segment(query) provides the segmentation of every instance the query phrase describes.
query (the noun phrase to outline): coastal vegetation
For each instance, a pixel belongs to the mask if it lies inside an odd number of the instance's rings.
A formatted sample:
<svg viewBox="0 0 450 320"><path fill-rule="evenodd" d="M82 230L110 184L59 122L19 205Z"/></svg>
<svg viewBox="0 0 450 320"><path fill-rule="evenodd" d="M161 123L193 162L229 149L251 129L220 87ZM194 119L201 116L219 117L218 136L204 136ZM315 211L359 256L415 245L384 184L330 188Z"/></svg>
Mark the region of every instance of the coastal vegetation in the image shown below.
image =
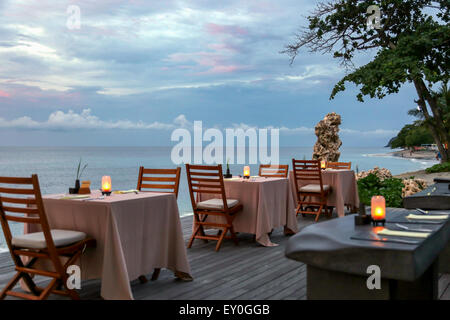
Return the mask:
<svg viewBox="0 0 450 320"><path fill-rule="evenodd" d="M396 178L390 178L382 180L374 174L372 173L366 177L358 180L357 182L360 202L366 205L370 205L372 196L379 195L383 196L385 198L387 207L402 207L402 192L403 184L402 179Z"/></svg>
<svg viewBox="0 0 450 320"><path fill-rule="evenodd" d="M381 195L385 197L386 201L386 206L391 207L402 207L403 198L424 190L427 186L427 181L413 177L399 178L393 177L391 172L388 169L376 167L370 170L361 172L356 174L356 177L360 202L370 206L372 196Z"/></svg>
<svg viewBox="0 0 450 320"><path fill-rule="evenodd" d="M440 85L448 86L450 58L449 52L450 44L450 1L413 0L409 1L395 0L360 1L356 0L320 2L313 13L308 17L309 25L298 34L295 42L287 46L283 52L290 55L292 63L302 47L306 47L312 52L331 53L347 68L348 74L337 83L332 91L330 99L346 89L346 83L353 83L359 87L358 100L364 102L363 96L381 99L390 94L397 93L404 84L412 84L418 94L414 101L418 106L418 111L424 120L423 124L428 130L439 149L443 162L449 161L450 155L444 145L450 141L445 112L435 88ZM357 54L369 51L375 54L371 61L359 67L354 65ZM369 20L368 8L374 4L381 12L378 26ZM409 139L414 141L420 134L420 130Z"/></svg>
<svg viewBox="0 0 450 320"><path fill-rule="evenodd" d="M387 146L393 148L410 148L424 144L430 144L434 142L433 136L432 135L428 128L428 121L419 107L411 110L407 113L412 116L417 117L413 124L408 124L403 127L397 135L390 140ZM439 106L442 111L445 129L448 132L450 132L450 89L447 85L443 85L440 89L437 94L438 99L437 100Z"/></svg>
<svg viewBox="0 0 450 320"><path fill-rule="evenodd" d="M446 163L437 164L431 167L426 169L425 172L431 174L431 173L446 172L450 172L450 162L446 162Z"/></svg>

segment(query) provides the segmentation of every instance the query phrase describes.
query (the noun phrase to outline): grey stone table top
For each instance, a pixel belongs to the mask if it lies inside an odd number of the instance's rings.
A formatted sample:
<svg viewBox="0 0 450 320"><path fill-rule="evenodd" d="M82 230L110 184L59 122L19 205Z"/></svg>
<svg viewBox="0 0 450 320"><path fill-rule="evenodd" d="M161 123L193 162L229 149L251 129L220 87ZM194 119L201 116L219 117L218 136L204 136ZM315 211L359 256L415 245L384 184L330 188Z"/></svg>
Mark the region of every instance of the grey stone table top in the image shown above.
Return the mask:
<svg viewBox="0 0 450 320"><path fill-rule="evenodd" d="M428 224L407 224L412 228L425 228L434 230L430 236L416 244L406 244L390 242L382 242L350 239L357 233L370 233L373 229L372 225L355 226L354 221L354 215L347 216L308 226L290 238L285 249L285 253L288 258L302 262L309 265L328 270L343 272L351 274L367 276L367 266L372 265L378 265L381 269L382 278L410 281L417 279L435 260L446 246L450 239L450 218L442 223ZM386 221L386 227L390 229L397 229L394 223L388 221L397 221L410 213L418 214L410 210L402 209L387 208ZM412 238L395 237L399 239L410 239Z"/></svg>
<svg viewBox="0 0 450 320"><path fill-rule="evenodd" d="M403 198L403 206L408 209L418 208L427 209L442 209L446 210L450 209L450 188L449 190L450 181L447 182L446 179L435 179L436 184L432 185L424 190L420 192L410 196Z"/></svg>

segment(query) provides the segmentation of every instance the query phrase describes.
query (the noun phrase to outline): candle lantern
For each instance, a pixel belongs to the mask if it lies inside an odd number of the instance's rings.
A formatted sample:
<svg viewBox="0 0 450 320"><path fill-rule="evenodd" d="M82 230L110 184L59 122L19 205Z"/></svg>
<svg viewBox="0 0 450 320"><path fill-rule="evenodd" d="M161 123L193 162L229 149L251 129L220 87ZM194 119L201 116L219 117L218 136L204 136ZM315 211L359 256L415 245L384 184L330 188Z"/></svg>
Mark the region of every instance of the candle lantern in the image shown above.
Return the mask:
<svg viewBox="0 0 450 320"><path fill-rule="evenodd" d="M373 196L371 199L371 216L373 225L377 225L380 224L384 225L385 221L386 214L385 199L383 196Z"/></svg>
<svg viewBox="0 0 450 320"><path fill-rule="evenodd" d="M244 169L243 174L243 176L245 179L249 179L250 177L250 168L249 166L245 166Z"/></svg>
<svg viewBox="0 0 450 320"><path fill-rule="evenodd" d="M322 160L320 164L321 165L321 169L325 169L326 167L326 161L324 160Z"/></svg>
<svg viewBox="0 0 450 320"><path fill-rule="evenodd" d="M103 176L102 179L102 194L105 195L109 196L111 193L112 186L111 181L111 177L109 176Z"/></svg>

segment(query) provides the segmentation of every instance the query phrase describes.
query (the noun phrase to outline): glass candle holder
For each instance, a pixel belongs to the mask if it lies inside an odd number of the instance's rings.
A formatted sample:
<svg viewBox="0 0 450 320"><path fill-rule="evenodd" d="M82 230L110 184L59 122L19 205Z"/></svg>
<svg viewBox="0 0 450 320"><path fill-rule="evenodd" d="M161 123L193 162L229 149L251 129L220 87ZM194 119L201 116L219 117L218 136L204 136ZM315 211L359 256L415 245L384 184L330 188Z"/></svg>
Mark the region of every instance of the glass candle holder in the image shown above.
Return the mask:
<svg viewBox="0 0 450 320"><path fill-rule="evenodd" d="M251 178L250 177L250 168L249 166L245 166L243 172L243 177L247 179Z"/></svg>
<svg viewBox="0 0 450 320"><path fill-rule="evenodd" d="M111 181L111 177L109 176L103 176L102 179L102 194L110 195L111 193L112 186Z"/></svg>
<svg viewBox="0 0 450 320"><path fill-rule="evenodd" d="M382 224L384 225L385 221L386 213L385 198L382 196L373 196L371 199L371 216L373 224L377 225L381 223Z"/></svg>

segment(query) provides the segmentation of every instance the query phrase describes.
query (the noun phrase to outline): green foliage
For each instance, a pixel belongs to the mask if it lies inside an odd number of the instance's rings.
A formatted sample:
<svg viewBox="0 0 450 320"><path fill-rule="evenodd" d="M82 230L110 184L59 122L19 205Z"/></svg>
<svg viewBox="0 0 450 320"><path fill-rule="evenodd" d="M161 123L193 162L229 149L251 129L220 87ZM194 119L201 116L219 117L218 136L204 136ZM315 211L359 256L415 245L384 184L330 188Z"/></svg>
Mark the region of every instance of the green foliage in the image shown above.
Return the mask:
<svg viewBox="0 0 450 320"><path fill-rule="evenodd" d="M358 187L360 202L366 205L370 205L372 196L380 195L386 198L386 207L402 207L402 192L403 184L402 179L395 178L391 178L381 181L377 176L373 174L369 174L367 177L359 179L357 183Z"/></svg>
<svg viewBox="0 0 450 320"><path fill-rule="evenodd" d="M422 144L430 144L434 141L432 136L428 130L424 127L413 124L409 124L404 126L397 135L397 136L390 140L388 146L392 148L404 148L408 147L419 146Z"/></svg>
<svg viewBox="0 0 450 320"><path fill-rule="evenodd" d="M431 167L426 169L426 173L430 173L445 172L450 172L450 162L443 162L445 163L437 164Z"/></svg>

